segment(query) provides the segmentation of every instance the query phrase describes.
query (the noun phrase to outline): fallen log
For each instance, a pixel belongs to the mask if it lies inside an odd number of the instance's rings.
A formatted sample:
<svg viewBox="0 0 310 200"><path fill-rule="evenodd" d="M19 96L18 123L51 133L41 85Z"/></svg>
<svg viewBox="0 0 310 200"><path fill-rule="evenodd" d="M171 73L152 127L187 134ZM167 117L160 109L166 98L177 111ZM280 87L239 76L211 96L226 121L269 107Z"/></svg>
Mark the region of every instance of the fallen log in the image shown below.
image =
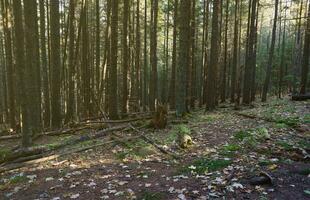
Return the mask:
<svg viewBox="0 0 310 200"><path fill-rule="evenodd" d="M63 156L68 155L75 153L77 153L91 149L101 146L107 145L114 142L129 140L134 139L139 137L137 136L132 136L134 137L129 137L121 139L118 139L118 141L112 140L93 145L91 146L83 147L76 149L71 150L66 152L56 154L54 153L47 154L43 154L32 156L26 157L20 160L19 162L15 161L12 163L0 167L0 174L6 172L24 167L26 167L37 164L47 161L53 160Z"/></svg>
<svg viewBox="0 0 310 200"><path fill-rule="evenodd" d="M292 100L295 101L305 101L310 99L310 94L308 93L309 94L304 94L292 95Z"/></svg>
<svg viewBox="0 0 310 200"><path fill-rule="evenodd" d="M66 146L73 145L81 142L88 141L93 139L97 139L106 135L106 133L120 130L124 129L129 126L127 125L121 125L123 126L119 126L106 129L99 131L92 135L81 136L75 139L71 140L65 141L52 147L52 148L44 146L37 147L35 148L19 149L15 151L3 160L0 160L0 164L9 162L14 161L23 157L32 156L57 150Z"/></svg>
<svg viewBox="0 0 310 200"><path fill-rule="evenodd" d="M8 135L2 136L0 137L0 141L6 140L15 139L21 138L21 135L17 134L12 134L14 135Z"/></svg>

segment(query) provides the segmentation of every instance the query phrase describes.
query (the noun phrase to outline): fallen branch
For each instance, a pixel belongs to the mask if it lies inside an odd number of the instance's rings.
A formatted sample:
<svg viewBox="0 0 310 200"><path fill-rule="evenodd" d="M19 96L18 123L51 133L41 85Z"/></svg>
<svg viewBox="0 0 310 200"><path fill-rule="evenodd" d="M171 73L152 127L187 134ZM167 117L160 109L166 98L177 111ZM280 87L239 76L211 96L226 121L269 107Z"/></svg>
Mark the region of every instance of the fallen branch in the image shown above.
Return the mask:
<svg viewBox="0 0 310 200"><path fill-rule="evenodd" d="M131 128L138 133L139 133L139 137L140 137L146 142L152 145L158 149L159 151L163 153L171 156L176 159L179 159L180 157L172 152L168 151L163 148L147 137L146 138L145 133L137 129L130 124L129 127L130 125L130 129Z"/></svg>

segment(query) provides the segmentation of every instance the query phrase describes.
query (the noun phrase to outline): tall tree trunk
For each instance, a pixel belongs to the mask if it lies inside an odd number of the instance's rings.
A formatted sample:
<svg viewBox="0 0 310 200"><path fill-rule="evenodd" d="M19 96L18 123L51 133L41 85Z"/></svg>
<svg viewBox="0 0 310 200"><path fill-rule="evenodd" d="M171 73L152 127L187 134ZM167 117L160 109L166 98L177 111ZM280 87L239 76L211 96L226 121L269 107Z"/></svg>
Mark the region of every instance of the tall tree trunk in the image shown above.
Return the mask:
<svg viewBox="0 0 310 200"><path fill-rule="evenodd" d="M141 45L141 41L140 22L140 0L137 0L136 4L136 29L135 53L135 66L136 74L135 72L136 78L135 76L136 82L135 80L136 86L135 91L136 89L137 104L135 107L139 109L140 105L141 94L140 91L140 87L141 79L140 81L141 73L140 75L141 67L140 63Z"/></svg>
<svg viewBox="0 0 310 200"><path fill-rule="evenodd" d="M309 1L308 10L307 23L305 33L305 37L303 55L302 70L301 85L300 94L305 94L306 92L307 81L309 68L309 64L310 48L310 3Z"/></svg>
<svg viewBox="0 0 310 200"><path fill-rule="evenodd" d="M153 111L155 110L155 105L157 97L157 49L157 33L158 13L158 0L151 0L151 24L150 43L150 56L151 70L150 89L149 88L150 94L149 93L150 99L150 100L149 107L150 105L150 110Z"/></svg>
<svg viewBox="0 0 310 200"><path fill-rule="evenodd" d="M117 61L118 55L117 57L118 51L118 0L112 0L111 9L112 16L111 17L111 55L110 53L111 59L111 63L109 71L109 75L110 79L109 80L110 84L109 91L109 117L112 119L118 119L118 100L117 91L118 87L117 72Z"/></svg>
<svg viewBox="0 0 310 200"><path fill-rule="evenodd" d="M61 74L60 65L60 19L59 4L59 0L50 0L50 18L51 52L51 61L50 59L51 65L51 97L52 95L51 104L51 111L52 109L51 116L51 124L53 128L59 128L61 125L62 118L61 117L61 100L60 91L61 87L60 72Z"/></svg>
<svg viewBox="0 0 310 200"><path fill-rule="evenodd" d="M238 16L239 6L239 0L235 0L235 14L234 31L234 35L233 46L234 44L233 51L233 61L232 66L231 85L231 95L230 102L233 103L235 102L236 84L237 78L237 73L238 55L238 49L239 31L239 23L238 25L239 20Z"/></svg>
<svg viewBox="0 0 310 200"><path fill-rule="evenodd" d="M186 103L186 85L187 87L185 80L187 80L187 69L189 64L190 34L190 12L188 12L188 8L190 8L191 3L187 0L181 0L180 3L179 27L179 47L177 61L178 62L177 75L178 86L176 92L177 90L176 107L176 112L177 116L182 116L187 112Z"/></svg>
<svg viewBox="0 0 310 200"><path fill-rule="evenodd" d="M91 78L89 60L90 62L89 55L89 51L88 30L88 21L87 17L88 7L88 1L85 1L84 7L82 8L83 10L83 14L81 20L81 33L82 37L81 48L82 55L81 62L82 82L83 87L82 88L83 94L82 92L83 100L83 112L84 116L89 117L91 112L91 108L90 95L91 88L90 84Z"/></svg>
<svg viewBox="0 0 310 200"><path fill-rule="evenodd" d="M178 16L178 1L180 0L174 0L174 5L173 26L173 43L172 56L171 75L170 81L169 100L170 108L173 109L175 109L176 95L175 96L176 90L176 70L177 52L177 32L178 20L177 22Z"/></svg>
<svg viewBox="0 0 310 200"><path fill-rule="evenodd" d="M214 0L213 3L212 25L211 45L210 60L210 64L208 68L207 75L207 83L206 106L206 110L212 110L215 108L216 102L216 83L215 85L217 71L219 64L219 40L221 36L220 37L219 22L219 17L221 9L221 7L220 0Z"/></svg>
<svg viewBox="0 0 310 200"><path fill-rule="evenodd" d="M23 147L27 147L31 145L31 137L30 122L30 118L29 120L30 115L28 107L29 99L26 89L27 87L24 85L28 84L25 80L26 68L25 63L25 59L24 38L24 34L22 14L22 7L21 0L15 0L17 1L13 1L13 7L14 21L15 29L14 34L16 41L20 41L15 43L16 66L17 71L17 75L19 80L18 85L19 90L18 91L18 95L19 95L24 98L20 99L21 108L22 136L22 145Z"/></svg>
<svg viewBox="0 0 310 200"><path fill-rule="evenodd" d="M69 4L69 49L68 68L68 85L69 89L68 94L68 105L67 109L66 122L68 122L73 119L74 115L75 101L75 94L74 96L75 88L75 77L74 79L75 73L75 63L74 59L75 59L74 55L75 33L74 23L75 19L75 0L71 0Z"/></svg>
<svg viewBox="0 0 310 200"><path fill-rule="evenodd" d="M264 103L267 99L267 97L268 87L269 87L271 74L273 62L273 58L275 45L276 35L277 22L278 12L278 8L279 0L275 0L275 7L274 20L272 32L272 36L270 50L267 65L266 71L266 75L264 83L262 96L262 100Z"/></svg>
<svg viewBox="0 0 310 200"><path fill-rule="evenodd" d="M147 0L145 0L144 3L144 67L143 84L143 107L145 112L146 108L146 107L148 103L148 98L147 100L148 88L147 84L148 76L148 60L147 53L148 55L147 48L147 13Z"/></svg>
<svg viewBox="0 0 310 200"><path fill-rule="evenodd" d="M123 13L123 24L122 43L122 67L123 65L122 78L123 83L122 92L123 97L122 100L122 113L127 113L128 97L128 86L127 84L129 64L128 59L128 39L127 41L128 35L128 28L129 8L129 0L124 0Z"/></svg>
<svg viewBox="0 0 310 200"><path fill-rule="evenodd" d="M253 78L252 76L254 65L255 64L254 60L255 54L254 56L255 39L256 29L255 27L257 6L258 4L258 0L253 0L251 6L251 13L248 37L247 44L247 49L246 60L244 77L243 94L243 103L248 105L251 101L251 83Z"/></svg>
<svg viewBox="0 0 310 200"><path fill-rule="evenodd" d="M279 77L278 94L278 98L281 98L282 96L282 92L283 80L285 64L286 63L285 58L286 41L286 19L287 13L286 15L287 10L286 7L288 6L285 6L284 9L285 9L284 22L283 27L282 44L281 59L280 64Z"/></svg>
<svg viewBox="0 0 310 200"><path fill-rule="evenodd" d="M222 74L221 93L221 102L225 102L226 98L226 83L227 75L228 57L228 25L229 9L229 5L230 1L228 0L227 0L226 5L225 25L225 29L224 44L224 61Z"/></svg>
<svg viewBox="0 0 310 200"><path fill-rule="evenodd" d="M45 128L50 126L50 95L49 80L48 65L47 60L46 43L46 39L45 16L46 18L45 11L45 5L44 0L40 0L39 2L40 14L40 30L41 50L41 60L42 68L43 88L43 99L44 103L43 116L43 120Z"/></svg>

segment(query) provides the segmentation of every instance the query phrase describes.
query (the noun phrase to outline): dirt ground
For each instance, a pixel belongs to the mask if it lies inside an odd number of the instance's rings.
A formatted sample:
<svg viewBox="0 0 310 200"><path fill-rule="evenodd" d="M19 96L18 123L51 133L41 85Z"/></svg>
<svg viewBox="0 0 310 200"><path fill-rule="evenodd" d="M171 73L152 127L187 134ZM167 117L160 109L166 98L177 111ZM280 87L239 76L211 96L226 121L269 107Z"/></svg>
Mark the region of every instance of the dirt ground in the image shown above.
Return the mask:
<svg viewBox="0 0 310 200"><path fill-rule="evenodd" d="M142 141L131 141L127 143L115 143L67 156L63 156L55 160L45 162L38 165L20 169L1 174L0 187L0 199L24 200L35 199L49 199L53 200L64 199L195 199L278 199L296 200L310 199L310 126L309 121L310 102L292 102L288 100L275 100L268 104L257 104L252 108L244 108L238 111L229 106L223 106L213 113L205 113L201 110L193 113L186 117L189 122L182 125L188 129L194 142L188 149L182 149L177 146L175 138L175 131L181 126L169 124L167 128L163 130L143 129L147 136L166 149L180 156L178 160L159 151L153 146ZM240 112L273 119L273 122L259 118L249 118L238 114ZM264 177L267 182L260 184L254 183L255 178ZM132 132L117 132L121 135L126 136L136 134Z"/></svg>

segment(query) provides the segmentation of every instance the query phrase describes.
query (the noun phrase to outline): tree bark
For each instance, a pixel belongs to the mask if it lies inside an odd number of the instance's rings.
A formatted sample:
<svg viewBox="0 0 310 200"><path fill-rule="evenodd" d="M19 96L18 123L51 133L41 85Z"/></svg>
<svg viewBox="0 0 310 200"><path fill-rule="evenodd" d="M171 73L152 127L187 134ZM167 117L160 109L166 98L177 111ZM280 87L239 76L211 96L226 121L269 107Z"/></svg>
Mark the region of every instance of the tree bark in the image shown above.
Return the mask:
<svg viewBox="0 0 310 200"><path fill-rule="evenodd" d="M273 58L275 45L276 35L277 22L278 12L278 6L279 0L276 0L275 3L274 24L273 22L272 36L270 49L267 66L266 71L266 75L264 85L263 87L262 100L264 103L267 99L267 95L268 89L270 82L272 68L273 62Z"/></svg>

